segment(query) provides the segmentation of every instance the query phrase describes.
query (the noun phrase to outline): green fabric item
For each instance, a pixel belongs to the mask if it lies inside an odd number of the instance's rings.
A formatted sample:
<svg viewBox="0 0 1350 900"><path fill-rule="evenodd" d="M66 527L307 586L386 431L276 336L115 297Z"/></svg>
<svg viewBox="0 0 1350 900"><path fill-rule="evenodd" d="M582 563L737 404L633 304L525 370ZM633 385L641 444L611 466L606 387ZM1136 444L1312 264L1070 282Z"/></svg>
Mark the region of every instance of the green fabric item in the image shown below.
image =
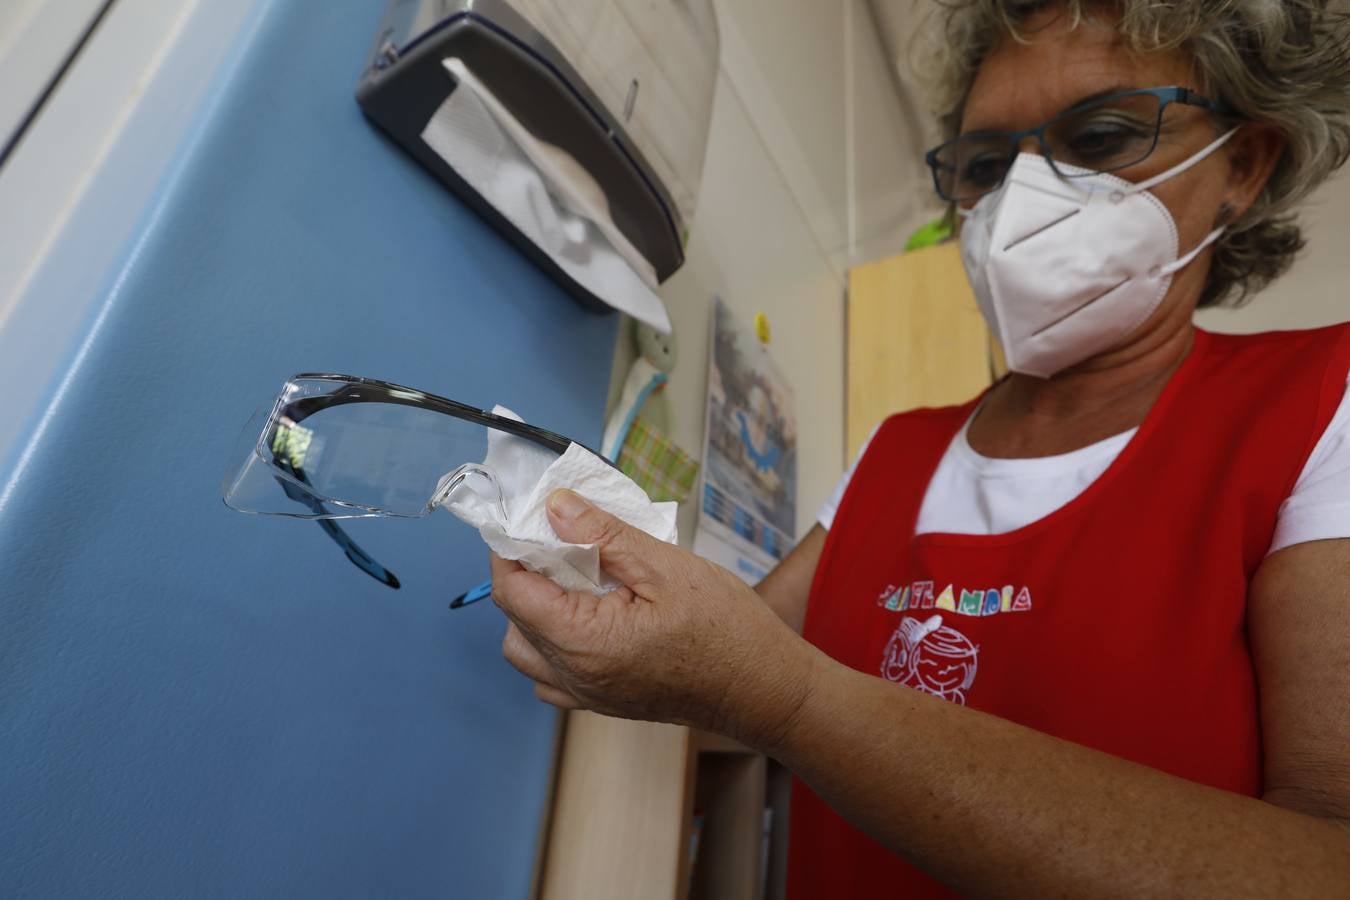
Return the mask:
<svg viewBox="0 0 1350 900"><path fill-rule="evenodd" d="M693 489L700 465L665 436L648 425L640 417L633 422L621 448L618 463L619 468L644 490L654 502L672 501L683 502Z"/></svg>
<svg viewBox="0 0 1350 900"><path fill-rule="evenodd" d="M920 227L909 238L904 249L907 252L932 246L939 244L951 237L953 232L948 219L945 215Z"/></svg>

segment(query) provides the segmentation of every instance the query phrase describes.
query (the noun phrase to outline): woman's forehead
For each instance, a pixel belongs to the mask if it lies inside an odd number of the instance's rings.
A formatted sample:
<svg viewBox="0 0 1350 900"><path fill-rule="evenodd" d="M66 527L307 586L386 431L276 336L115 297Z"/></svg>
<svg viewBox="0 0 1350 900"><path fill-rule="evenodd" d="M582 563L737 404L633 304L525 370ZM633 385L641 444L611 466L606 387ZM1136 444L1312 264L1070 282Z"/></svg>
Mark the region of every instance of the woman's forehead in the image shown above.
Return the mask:
<svg viewBox="0 0 1350 900"><path fill-rule="evenodd" d="M961 131L992 129L1013 130L1031 127L1082 101L1111 91L1176 85L1196 87L1189 58L1180 51L1142 53L1131 50L1109 19L1086 20L1071 28L1067 16L1051 12L1031 17L1022 27L1023 41L1005 38L981 61L963 111Z"/></svg>

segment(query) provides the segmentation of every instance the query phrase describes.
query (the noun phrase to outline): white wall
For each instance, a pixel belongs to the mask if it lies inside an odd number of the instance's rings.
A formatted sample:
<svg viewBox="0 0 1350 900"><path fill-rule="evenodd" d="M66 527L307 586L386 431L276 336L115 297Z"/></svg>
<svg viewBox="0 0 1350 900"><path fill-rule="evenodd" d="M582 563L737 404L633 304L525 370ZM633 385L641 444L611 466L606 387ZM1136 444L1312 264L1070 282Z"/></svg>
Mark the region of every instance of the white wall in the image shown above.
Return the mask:
<svg viewBox="0 0 1350 900"><path fill-rule="evenodd" d="M784 175L813 232L841 280L852 265L899 252L912 229L935 214L922 169L921 153L924 137L917 132L913 106L897 92L896 77L866 0L730 0L719 4L724 71L735 86L749 116L765 140L767 152Z"/></svg>
<svg viewBox="0 0 1350 900"><path fill-rule="evenodd" d="M1287 274L1240 309L1204 311L1196 317L1199 325L1216 331L1244 332L1315 327L1350 320L1350 166L1318 190L1309 201L1301 218L1307 243L1306 249Z"/></svg>
<svg viewBox="0 0 1350 900"><path fill-rule="evenodd" d="M135 232L148 198L164 178L167 165L210 99L210 87L261 3L207 0L117 0L0 170L0 382L7 386L0 422L0 459L23 452L19 443L32 437L31 417L70 368L70 336L86 327L107 287L102 280ZM36 9L70 14L90 0L46 0ZM23 473L0 471L0 507L7 490ZM14 88L0 77L0 95ZM0 60L0 76L13 59ZM38 14L30 22L48 21Z"/></svg>
<svg viewBox="0 0 1350 900"><path fill-rule="evenodd" d="M0 148L4 147L58 71L67 56L98 13L103 0L0 0Z"/></svg>
<svg viewBox="0 0 1350 900"><path fill-rule="evenodd" d="M798 533L803 535L844 468L844 305L846 273L850 263L850 221L857 251L898 248L918 221L887 160L904 160L893 148L905 142L901 107L869 16L848 10L848 3L860 9L862 0L733 0L718 3L723 63L718 81L710 143L687 263L662 289L681 345L679 365L668 389L675 441L694 456L702 457L711 299L720 295L746 323L761 311L771 320L772 354L794 388L799 429ZM615 382L621 382L634 355L626 338L615 356ZM855 156L849 153L847 91L854 88L854 146L866 149ZM682 539L690 539L697 504L687 503L682 513ZM846 24L853 26L853 57L846 56Z"/></svg>

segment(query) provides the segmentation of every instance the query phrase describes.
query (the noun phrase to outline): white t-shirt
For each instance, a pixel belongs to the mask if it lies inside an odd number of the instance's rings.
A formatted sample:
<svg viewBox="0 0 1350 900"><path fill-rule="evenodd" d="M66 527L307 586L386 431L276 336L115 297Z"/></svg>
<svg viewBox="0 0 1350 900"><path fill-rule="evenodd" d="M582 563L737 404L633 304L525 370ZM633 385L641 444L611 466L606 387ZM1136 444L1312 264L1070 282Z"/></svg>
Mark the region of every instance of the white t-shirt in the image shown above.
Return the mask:
<svg viewBox="0 0 1350 900"><path fill-rule="evenodd" d="M1063 455L1028 459L996 459L980 455L968 444L968 420L947 448L928 486L918 519L916 533L944 533L990 535L1010 532L1047 516L1077 497L1109 467L1135 434L1137 428ZM1281 506L1270 552L1308 541L1350 537L1350 385L1345 397L1309 458L1290 495ZM856 466L854 462L818 515L818 522L828 530ZM871 437L858 457L866 453Z"/></svg>

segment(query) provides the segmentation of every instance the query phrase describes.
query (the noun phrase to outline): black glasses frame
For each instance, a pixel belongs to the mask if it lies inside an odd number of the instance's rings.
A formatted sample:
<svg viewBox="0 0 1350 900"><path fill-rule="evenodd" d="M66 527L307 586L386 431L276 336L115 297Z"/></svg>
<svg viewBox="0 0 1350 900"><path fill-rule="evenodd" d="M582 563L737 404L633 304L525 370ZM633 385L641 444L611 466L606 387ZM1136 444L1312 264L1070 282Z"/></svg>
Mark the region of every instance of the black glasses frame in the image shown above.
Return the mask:
<svg viewBox="0 0 1350 900"><path fill-rule="evenodd" d="M1003 178L993 187L972 196L950 197L942 188L942 172L951 170L939 158L942 152L969 138L1007 138L1011 149L1008 157L1009 169L1020 151L1019 147L1023 139L1034 136L1037 140L1042 155L1061 177L1082 177L1077 175L1062 172L1056 164L1046 143L1045 134L1047 130L1064 119L1122 97L1144 95L1154 96L1160 101L1152 145L1142 157L1117 169L1134 165L1148 158L1156 150L1165 108L1174 103L1203 108L1222 118L1234 118L1236 113L1222 103L1211 100L1185 87L1172 86L1154 88L1122 90L1076 104L1035 127L1018 131L983 130L962 134L927 151L924 157L932 175L935 192L944 200L954 203L973 200L999 189L1003 183Z"/></svg>
<svg viewBox="0 0 1350 900"><path fill-rule="evenodd" d="M300 373L289 378L286 385L303 380L337 381L341 384L331 393L284 402L279 400L269 419L270 426L260 437L254 451L279 471L273 475L288 497L321 515L327 512L326 501L308 489L310 482L304 471L272 451L278 427L283 418L293 425L329 408L356 403L387 403L429 410L513 435L561 455L575 442L554 432L489 412L446 398L380 380L340 374ZM401 587L399 579L362 549L338 523L330 519L318 519L318 525L343 551L348 560L372 578L395 590ZM460 595L450 608L460 608L489 595L479 586ZM613 462L591 450L598 457L617 470Z"/></svg>

